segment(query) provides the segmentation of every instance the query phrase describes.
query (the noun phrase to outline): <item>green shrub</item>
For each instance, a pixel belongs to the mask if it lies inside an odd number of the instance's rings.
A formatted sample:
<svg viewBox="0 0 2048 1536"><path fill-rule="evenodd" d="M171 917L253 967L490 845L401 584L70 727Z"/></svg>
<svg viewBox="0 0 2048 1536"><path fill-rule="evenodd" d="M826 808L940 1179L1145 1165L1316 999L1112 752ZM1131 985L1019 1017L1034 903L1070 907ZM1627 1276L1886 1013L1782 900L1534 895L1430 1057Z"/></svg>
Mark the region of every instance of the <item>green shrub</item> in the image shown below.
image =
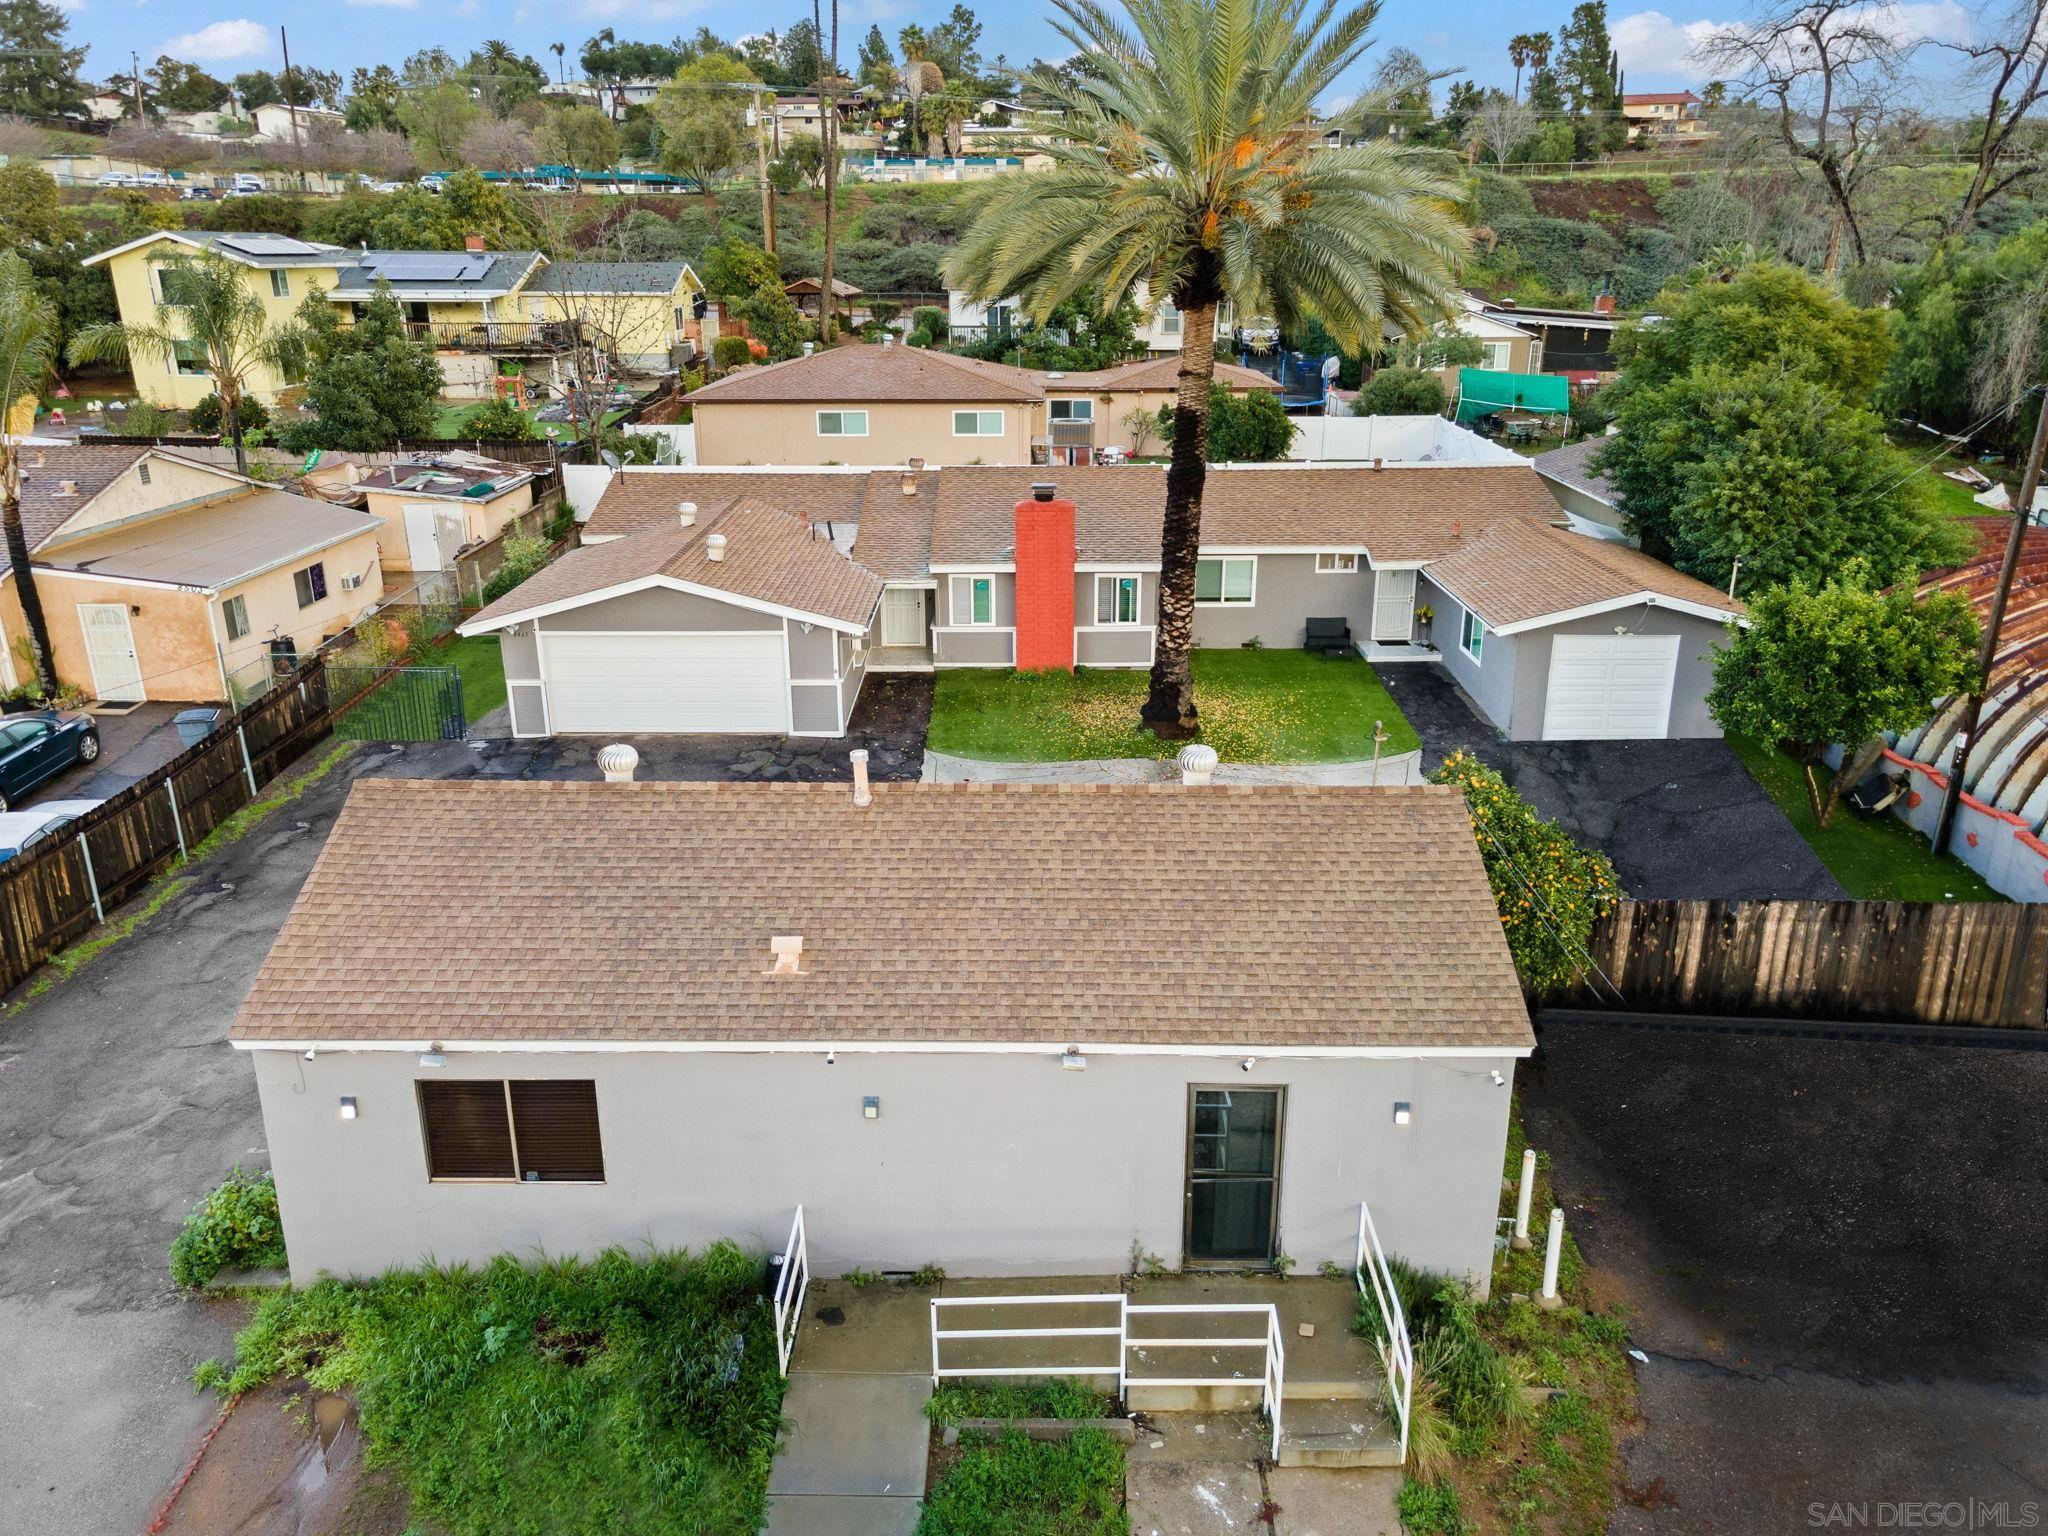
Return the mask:
<svg viewBox="0 0 2048 1536"><path fill-rule="evenodd" d="M1441 1481L1424 1482L1412 1478L1405 1481L1398 1497L1398 1514L1403 1530L1411 1536L1462 1536L1476 1528L1463 1515L1456 1487Z"/></svg>
<svg viewBox="0 0 2048 1536"><path fill-rule="evenodd" d="M511 591L547 565L551 546L549 538L515 534L504 542L502 564L485 585L483 592L483 602L489 603Z"/></svg>
<svg viewBox="0 0 2048 1536"><path fill-rule="evenodd" d="M1408 367L1390 367L1379 370L1361 386L1353 408L1356 416L1393 415L1440 415L1447 401L1443 382L1435 373Z"/></svg>
<svg viewBox="0 0 2048 1536"><path fill-rule="evenodd" d="M535 436L534 426L525 413L510 399L499 397L481 403L464 413L459 422L457 437L480 440L529 440Z"/></svg>
<svg viewBox="0 0 2048 1536"><path fill-rule="evenodd" d="M947 310L934 306L918 306L912 310L912 330L908 339L910 345L928 348L937 346L950 338L950 318Z"/></svg>
<svg viewBox="0 0 2048 1536"><path fill-rule="evenodd" d="M940 1388L926 1403L926 1415L932 1423L944 1425L975 1418L1019 1418L1086 1419L1109 1417L1115 1412L1115 1400L1077 1380L1063 1379L1027 1384L1006 1381L964 1382Z"/></svg>
<svg viewBox="0 0 2048 1536"><path fill-rule="evenodd" d="M171 1245L169 1259L172 1278L180 1286L195 1288L205 1285L226 1268L282 1268L286 1262L284 1238L272 1175L267 1170L255 1176L246 1175L238 1164L228 1177L197 1204Z"/></svg>
<svg viewBox="0 0 2048 1536"><path fill-rule="evenodd" d="M747 338L737 335L720 335L713 345L713 359L716 369L721 373L747 365L752 358Z"/></svg>
<svg viewBox="0 0 2048 1536"><path fill-rule="evenodd" d="M1100 1430L1083 1429L1060 1441L1034 1442L1015 1429L993 1442L978 1436L962 1436L964 1454L932 1487L916 1530L918 1536L1128 1536L1130 1524L1122 1505L1124 1449Z"/></svg>
<svg viewBox="0 0 2048 1536"><path fill-rule="evenodd" d="M213 434L224 430L224 409L217 392L204 397L193 406L188 414L190 428L195 432ZM271 419L270 413L260 400L245 396L238 409L238 424L244 434L252 434L267 428Z"/></svg>
<svg viewBox="0 0 2048 1536"><path fill-rule="evenodd" d="M109 415L108 425L116 434L149 437L158 437L176 434L186 430L179 412L142 401L131 406L117 416Z"/></svg>

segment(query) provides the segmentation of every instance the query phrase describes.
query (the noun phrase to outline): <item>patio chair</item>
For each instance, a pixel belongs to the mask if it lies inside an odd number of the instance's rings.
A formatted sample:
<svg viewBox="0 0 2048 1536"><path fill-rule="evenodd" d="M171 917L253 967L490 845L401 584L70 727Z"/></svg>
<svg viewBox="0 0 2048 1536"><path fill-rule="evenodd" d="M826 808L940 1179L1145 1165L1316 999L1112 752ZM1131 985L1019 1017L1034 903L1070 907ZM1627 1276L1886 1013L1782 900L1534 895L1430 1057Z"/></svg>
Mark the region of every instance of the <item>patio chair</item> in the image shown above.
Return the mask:
<svg viewBox="0 0 2048 1536"><path fill-rule="evenodd" d="M1348 623L1343 617L1311 618L1306 619L1306 632L1305 649L1327 656L1345 656L1353 653L1354 647Z"/></svg>

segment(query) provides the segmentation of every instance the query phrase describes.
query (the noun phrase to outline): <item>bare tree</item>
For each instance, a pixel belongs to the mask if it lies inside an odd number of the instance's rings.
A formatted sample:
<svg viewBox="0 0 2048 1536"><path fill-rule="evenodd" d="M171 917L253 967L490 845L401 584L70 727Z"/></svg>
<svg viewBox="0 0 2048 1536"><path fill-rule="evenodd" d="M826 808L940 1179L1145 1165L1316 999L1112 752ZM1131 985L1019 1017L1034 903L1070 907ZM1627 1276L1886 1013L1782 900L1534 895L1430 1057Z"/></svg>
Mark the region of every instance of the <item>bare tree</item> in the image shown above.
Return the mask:
<svg viewBox="0 0 2048 1536"><path fill-rule="evenodd" d="M1510 152L1534 135L1538 127L1538 116L1533 108L1494 89L1489 91L1467 121L1467 143L1477 154L1490 153L1497 165L1506 165Z"/></svg>
<svg viewBox="0 0 2048 1536"><path fill-rule="evenodd" d="M42 154L46 148L48 136L46 130L25 118L17 117L0 117L0 156L32 159Z"/></svg>
<svg viewBox="0 0 2048 1536"><path fill-rule="evenodd" d="M1825 268L1831 276L1840 268L1840 239L1846 237L1855 264L1868 257L1858 194L1899 139L1901 74L1923 40L1899 35L1885 26L1891 15L1860 0L1798 0L1752 22L1720 30L1702 44L1697 54L1710 70L1728 80L1732 92L1767 109L1781 151L1812 166L1822 182L1834 219Z"/></svg>
<svg viewBox="0 0 2048 1536"><path fill-rule="evenodd" d="M484 120L471 128L461 142L461 152L465 163L484 170L523 171L535 163L533 138L520 123L509 120Z"/></svg>
<svg viewBox="0 0 2048 1536"><path fill-rule="evenodd" d="M1964 45L1945 44L1969 58L1968 80L1985 91L1985 107L1969 121L1969 146L1976 160L1970 184L1946 225L1948 235L1967 233L1989 199L2041 173L2048 160L2048 132L2034 110L2048 98L2048 0L2013 0L1999 21L2000 32L1980 42Z"/></svg>
<svg viewBox="0 0 2048 1536"><path fill-rule="evenodd" d="M106 153L110 159L131 161L168 172L197 164L213 155L212 147L201 141L152 123L125 120L113 127L108 136Z"/></svg>

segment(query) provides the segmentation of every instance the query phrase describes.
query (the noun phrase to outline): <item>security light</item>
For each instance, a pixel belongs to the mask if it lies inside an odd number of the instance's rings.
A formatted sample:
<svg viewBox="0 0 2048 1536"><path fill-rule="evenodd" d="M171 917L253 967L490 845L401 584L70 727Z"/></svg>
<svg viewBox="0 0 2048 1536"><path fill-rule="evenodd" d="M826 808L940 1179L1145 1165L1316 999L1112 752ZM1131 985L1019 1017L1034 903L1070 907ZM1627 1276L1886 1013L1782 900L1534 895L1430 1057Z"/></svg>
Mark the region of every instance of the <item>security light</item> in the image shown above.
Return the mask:
<svg viewBox="0 0 2048 1536"><path fill-rule="evenodd" d="M862 1101L862 1112L865 1119L874 1120L879 1118L879 1107L880 1101L878 1096L865 1096Z"/></svg>
<svg viewBox="0 0 2048 1536"><path fill-rule="evenodd" d="M437 1048L431 1048L419 1056L419 1065L423 1068L439 1068L445 1066L447 1057Z"/></svg>
<svg viewBox="0 0 2048 1536"><path fill-rule="evenodd" d="M1087 1060L1077 1047L1069 1046L1060 1059L1061 1069L1071 1071L1086 1071Z"/></svg>
<svg viewBox="0 0 2048 1536"><path fill-rule="evenodd" d="M1393 1121L1396 1126L1405 1126L1409 1124L1412 1118L1411 1105L1405 1101L1395 1101L1393 1108Z"/></svg>
<svg viewBox="0 0 2048 1536"><path fill-rule="evenodd" d="M339 1110L340 1118L344 1120L355 1120L358 1115L357 1099L353 1096L342 1096L339 1101Z"/></svg>
<svg viewBox="0 0 2048 1536"><path fill-rule="evenodd" d="M828 1049L825 1055L825 1064L831 1066L836 1064L836 1051Z"/></svg>
<svg viewBox="0 0 2048 1536"><path fill-rule="evenodd" d="M1248 1073L1252 1071L1257 1061L1257 1057L1245 1057L1240 1065L1242 1071Z"/></svg>

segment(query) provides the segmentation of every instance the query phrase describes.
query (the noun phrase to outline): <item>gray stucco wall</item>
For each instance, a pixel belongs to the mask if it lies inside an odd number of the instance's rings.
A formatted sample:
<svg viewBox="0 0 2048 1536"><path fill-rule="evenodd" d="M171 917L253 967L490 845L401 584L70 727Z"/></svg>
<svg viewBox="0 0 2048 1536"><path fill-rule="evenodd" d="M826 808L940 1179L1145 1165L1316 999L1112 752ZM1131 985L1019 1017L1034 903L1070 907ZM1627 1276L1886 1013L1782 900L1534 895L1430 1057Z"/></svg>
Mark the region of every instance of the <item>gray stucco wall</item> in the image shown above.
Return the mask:
<svg viewBox="0 0 2048 1536"><path fill-rule="evenodd" d="M1618 531L1623 528L1623 517L1619 509L1574 487L1546 476L1539 476L1545 488L1564 510L1576 516Z"/></svg>
<svg viewBox="0 0 2048 1536"><path fill-rule="evenodd" d="M1716 645L1727 644L1724 628L1712 620L1646 604L1523 632L1511 638L1517 647L1510 735L1515 739L1542 739L1552 637L1559 634L1576 635L1613 634L1618 627L1635 634L1681 636L1667 736L1674 738L1718 738L1724 733L1707 711L1704 700L1713 680L1712 656Z"/></svg>
<svg viewBox="0 0 2048 1536"><path fill-rule="evenodd" d="M1232 1059L1091 1055L1085 1072L1063 1072L1051 1055L839 1054L741 1054L613 1053L481 1056L451 1053L444 1069L420 1069L412 1052L296 1054L268 1049L253 1054L295 1283L325 1272L362 1275L425 1260L479 1262L497 1253L590 1253L611 1244L697 1247L719 1236L779 1248L796 1204L803 1203L816 1272L944 1265L954 1276L1121 1272L1134 1247L1175 1261L1182 1253L1188 1087L1285 1086L1278 1243L1307 1273L1326 1259L1351 1267L1360 1199L1368 1200L1387 1251L1485 1284L1490 1265L1510 1095L1486 1071L1512 1076L1513 1059L1261 1060L1248 1075ZM415 1082L425 1078L582 1078L595 1080L607 1181L602 1184L432 1184L427 1177ZM1396 1100L1414 1106L1409 1126L1392 1124ZM338 1117L340 1095L357 1098L358 1119ZM863 1095L880 1096L879 1119L862 1118Z"/></svg>
<svg viewBox="0 0 2048 1536"><path fill-rule="evenodd" d="M854 649L854 638L843 633L837 633L835 643L839 654L841 675L840 694L840 718L843 723L850 720L866 675L869 650L865 644L857 653ZM879 640L879 619L866 637L868 646Z"/></svg>
<svg viewBox="0 0 2048 1536"><path fill-rule="evenodd" d="M790 688L791 706L791 732L797 734L820 734L837 736L842 733L839 710L839 692L837 681L819 684L792 684Z"/></svg>
<svg viewBox="0 0 2048 1536"><path fill-rule="evenodd" d="M1507 732L1513 715L1516 676L1518 671L1517 636L1501 636L1489 632L1482 641L1480 662L1474 663L1461 647L1463 604L1422 575L1417 579L1417 606L1431 605L1435 615L1430 634L1448 671L1479 708L1483 716L1498 729Z"/></svg>
<svg viewBox="0 0 2048 1536"><path fill-rule="evenodd" d="M813 624L808 627L795 620L786 620L790 676L792 680L811 679L836 679L838 675L837 656L834 637L837 632L824 626Z"/></svg>
<svg viewBox="0 0 2048 1536"><path fill-rule="evenodd" d="M783 622L780 617L690 593L659 588L640 591L548 616L537 621L543 631L727 631L777 628Z"/></svg>
<svg viewBox="0 0 2048 1536"><path fill-rule="evenodd" d="M1011 572L987 573L992 579L993 621L996 626L1013 626L1015 622L1015 577ZM937 583L934 624L947 627L958 622L952 615L952 575L939 575L934 578Z"/></svg>
<svg viewBox="0 0 2048 1536"><path fill-rule="evenodd" d="M1273 648L1301 648L1305 640L1307 617L1345 617L1356 639L1364 642L1370 635L1374 578L1361 556L1359 572L1316 574L1313 555L1258 555L1253 604L1246 606L1197 606L1193 633L1198 644L1219 647L1239 646L1252 637Z"/></svg>
<svg viewBox="0 0 2048 1536"><path fill-rule="evenodd" d="M1153 659L1154 626L1146 626L1077 632L1076 663L1081 666L1139 668L1148 667Z"/></svg>

